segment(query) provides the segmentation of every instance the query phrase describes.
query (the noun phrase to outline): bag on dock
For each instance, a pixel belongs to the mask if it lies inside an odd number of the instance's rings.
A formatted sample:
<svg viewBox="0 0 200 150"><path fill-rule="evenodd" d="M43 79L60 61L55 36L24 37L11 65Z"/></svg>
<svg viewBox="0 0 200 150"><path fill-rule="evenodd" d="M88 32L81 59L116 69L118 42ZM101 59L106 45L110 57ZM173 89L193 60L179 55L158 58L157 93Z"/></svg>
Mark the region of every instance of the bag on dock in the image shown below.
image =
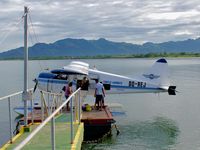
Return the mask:
<svg viewBox="0 0 200 150"><path fill-rule="evenodd" d="M91 111L92 109L90 105L89 104L85 104L82 106L82 110L85 111Z"/></svg>

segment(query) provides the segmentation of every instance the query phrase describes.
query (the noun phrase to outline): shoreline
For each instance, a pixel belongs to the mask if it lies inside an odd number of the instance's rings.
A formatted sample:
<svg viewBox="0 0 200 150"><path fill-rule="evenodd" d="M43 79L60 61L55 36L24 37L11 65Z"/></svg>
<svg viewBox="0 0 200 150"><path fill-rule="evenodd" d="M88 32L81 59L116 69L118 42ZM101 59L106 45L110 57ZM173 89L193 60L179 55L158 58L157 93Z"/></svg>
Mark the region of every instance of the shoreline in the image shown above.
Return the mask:
<svg viewBox="0 0 200 150"><path fill-rule="evenodd" d="M30 57L29 60L57 60L74 59L120 59L137 58L158 58L162 57L167 58L198 58L200 57L200 53L186 53L183 52L179 53L154 53L142 54L138 54L120 55L105 55L87 56L65 56L47 57ZM19 58L19 57L17 58L0 58L0 61L19 60L23 60L23 58Z"/></svg>

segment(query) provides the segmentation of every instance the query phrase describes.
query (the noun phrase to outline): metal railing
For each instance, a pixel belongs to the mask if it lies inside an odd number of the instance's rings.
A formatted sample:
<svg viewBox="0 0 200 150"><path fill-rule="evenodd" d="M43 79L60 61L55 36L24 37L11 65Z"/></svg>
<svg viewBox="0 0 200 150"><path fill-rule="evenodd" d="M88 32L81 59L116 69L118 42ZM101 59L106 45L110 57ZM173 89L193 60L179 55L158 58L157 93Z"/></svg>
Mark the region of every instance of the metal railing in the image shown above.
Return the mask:
<svg viewBox="0 0 200 150"><path fill-rule="evenodd" d="M48 117L53 111L54 108L54 111L56 107L57 109L62 103L62 99L63 93L55 93L43 91L40 91L41 107L41 120L43 121L45 117L45 109ZM45 96L46 94L46 98Z"/></svg>
<svg viewBox="0 0 200 150"><path fill-rule="evenodd" d="M12 106L11 100L14 100L12 98L23 94L23 91L19 91L21 92L18 92L11 94L7 96L2 97L0 98L0 102L3 101L7 100L8 101L8 105L9 117L9 139L10 143L12 143L13 135L13 122L12 118L13 120L12 112L12 108L11 110ZM28 92L32 93L33 91L33 87L32 89L28 89ZM33 105L31 102L31 107L33 107Z"/></svg>
<svg viewBox="0 0 200 150"><path fill-rule="evenodd" d="M56 145L55 140L55 117L57 113L58 113L66 106L67 102L70 102L70 130L71 144L73 143L74 137L74 129L73 124L75 121L79 121L77 122L80 123L81 109L81 103L80 92L81 92L80 88L77 90L65 101L54 111L34 130L33 131L30 135L17 146L16 146L14 150L19 150L25 146L42 128L51 120L51 144L52 150L55 150ZM77 111L75 111L75 116L78 115L78 117L77 118L73 116L73 102L77 102L78 99L77 107L78 107ZM50 92L46 92L47 94L51 94Z"/></svg>

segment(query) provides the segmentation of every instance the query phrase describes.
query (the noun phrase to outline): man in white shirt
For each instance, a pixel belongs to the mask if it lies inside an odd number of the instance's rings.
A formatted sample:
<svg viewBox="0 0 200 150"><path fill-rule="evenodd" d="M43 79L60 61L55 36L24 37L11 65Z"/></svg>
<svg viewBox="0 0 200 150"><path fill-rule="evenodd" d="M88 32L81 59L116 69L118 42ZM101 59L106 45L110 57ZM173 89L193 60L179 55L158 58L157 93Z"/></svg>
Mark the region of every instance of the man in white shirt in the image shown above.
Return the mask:
<svg viewBox="0 0 200 150"><path fill-rule="evenodd" d="M102 83L100 83L98 79L94 80L96 81L95 94L94 95L96 98L95 105L95 109L97 104L97 109L102 110L103 106L103 102L105 95L105 91L104 87Z"/></svg>

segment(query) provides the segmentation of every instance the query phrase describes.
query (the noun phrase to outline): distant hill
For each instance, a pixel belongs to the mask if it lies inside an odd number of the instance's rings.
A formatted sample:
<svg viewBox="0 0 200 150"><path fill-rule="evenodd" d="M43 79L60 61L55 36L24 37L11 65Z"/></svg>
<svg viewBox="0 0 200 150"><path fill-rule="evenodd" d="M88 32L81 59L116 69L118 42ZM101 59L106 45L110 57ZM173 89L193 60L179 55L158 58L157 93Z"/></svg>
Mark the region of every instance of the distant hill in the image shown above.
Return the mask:
<svg viewBox="0 0 200 150"><path fill-rule="evenodd" d="M109 55L119 55L136 54L159 53L177 53L181 52L192 53L200 53L200 38L196 39L190 39L183 41L172 41L161 43L154 43L148 42L141 45L122 42L117 42L109 41L103 38L97 39L99 40L95 40L75 39L68 38L60 40L59 40L53 43L48 44L44 43L38 43L29 48L29 56L30 58L37 57L48 57L71 56L86 56ZM23 58L23 47L21 47L14 49L10 50L0 53L0 59L19 58Z"/></svg>

